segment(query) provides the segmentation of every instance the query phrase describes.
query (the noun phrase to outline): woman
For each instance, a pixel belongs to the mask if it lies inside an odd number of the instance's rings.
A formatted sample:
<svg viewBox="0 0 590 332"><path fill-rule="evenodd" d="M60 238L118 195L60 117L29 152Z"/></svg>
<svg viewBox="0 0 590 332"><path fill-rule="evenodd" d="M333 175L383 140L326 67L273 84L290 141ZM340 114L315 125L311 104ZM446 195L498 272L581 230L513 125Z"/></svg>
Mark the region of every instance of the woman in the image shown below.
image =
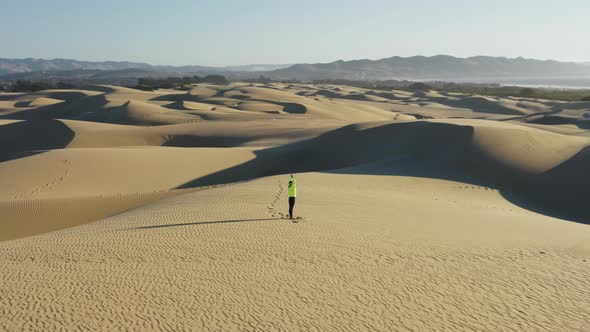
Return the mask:
<svg viewBox="0 0 590 332"><path fill-rule="evenodd" d="M290 180L288 184L289 200L288 198L289 204L289 218L293 220L293 209L295 204L296 194L296 180L293 175L292 173L291 176Z"/></svg>

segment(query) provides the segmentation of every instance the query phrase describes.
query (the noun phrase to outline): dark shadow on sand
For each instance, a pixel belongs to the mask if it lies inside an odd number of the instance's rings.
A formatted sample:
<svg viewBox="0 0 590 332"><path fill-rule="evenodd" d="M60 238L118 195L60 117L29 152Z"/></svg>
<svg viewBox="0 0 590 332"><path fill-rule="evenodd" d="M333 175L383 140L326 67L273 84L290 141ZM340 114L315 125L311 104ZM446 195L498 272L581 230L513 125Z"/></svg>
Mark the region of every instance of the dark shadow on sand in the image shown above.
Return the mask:
<svg viewBox="0 0 590 332"><path fill-rule="evenodd" d="M157 225L137 227L133 228L129 228L128 230L133 230L152 229L172 227L192 226L203 225L219 224L232 223L249 222L262 221L285 220L281 218L260 218L256 219L242 219L230 220L208 221L188 223L170 224Z"/></svg>
<svg viewBox="0 0 590 332"><path fill-rule="evenodd" d="M568 180L563 181L553 178L552 173L557 169L572 162L567 161L542 175L536 176L525 176L523 175L503 178L496 176L487 178L481 174L476 174L471 170L460 170L438 161L395 160L373 163L350 168L331 170L322 173L342 174L402 176L407 177L427 178L459 182L476 186L490 188L498 191L501 196L511 203L521 208L544 215L572 222L590 225L590 204L587 204L587 199L590 195L590 184L584 184L587 180L582 179L579 184L575 184L575 176Z"/></svg>
<svg viewBox="0 0 590 332"><path fill-rule="evenodd" d="M24 121L7 124L0 127L0 162L28 156L54 149L60 149L64 148L73 140L75 133L67 126L62 121L50 119L47 120L44 119L40 120Z"/></svg>
<svg viewBox="0 0 590 332"><path fill-rule="evenodd" d="M349 125L324 134L312 139L283 146L256 151L256 159L188 182L178 188L187 188L251 180L262 177L290 173L319 172L347 174L406 176L449 180L493 188L499 191L502 196L512 203L522 208L542 214L578 223L590 224L590 205L586 202L590 194L590 179L585 168L590 164L590 149L585 149L570 159L542 174L533 174L509 166L479 150L472 142L474 127L424 122L392 123L366 129L357 125Z"/></svg>
<svg viewBox="0 0 590 332"><path fill-rule="evenodd" d="M393 158L399 159L409 157L421 160L427 156L442 158L442 154L455 154L460 153L473 134L473 127L450 125L442 123L409 122L407 123L390 123L366 129L357 124L348 125L323 134L318 137L282 146L274 147L255 151L256 158L242 164L187 182L176 189L189 188L251 180L262 177L281 174L324 171L357 166ZM446 148L441 152L438 145L433 145L431 141L436 141L446 144ZM428 131L428 135L424 135L424 131ZM375 142L384 142L376 145Z"/></svg>

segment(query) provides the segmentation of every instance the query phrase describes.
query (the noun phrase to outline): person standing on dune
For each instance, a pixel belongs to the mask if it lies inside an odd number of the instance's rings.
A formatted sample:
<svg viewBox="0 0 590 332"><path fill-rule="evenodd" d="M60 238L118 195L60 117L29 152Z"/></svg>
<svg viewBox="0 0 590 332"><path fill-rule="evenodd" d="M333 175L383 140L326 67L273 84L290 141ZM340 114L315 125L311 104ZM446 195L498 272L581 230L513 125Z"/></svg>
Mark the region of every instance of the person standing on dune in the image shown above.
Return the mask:
<svg viewBox="0 0 590 332"><path fill-rule="evenodd" d="M288 185L288 190L289 196L288 200L289 204L289 218L293 220L293 209L295 204L296 194L296 180L293 175L292 173Z"/></svg>

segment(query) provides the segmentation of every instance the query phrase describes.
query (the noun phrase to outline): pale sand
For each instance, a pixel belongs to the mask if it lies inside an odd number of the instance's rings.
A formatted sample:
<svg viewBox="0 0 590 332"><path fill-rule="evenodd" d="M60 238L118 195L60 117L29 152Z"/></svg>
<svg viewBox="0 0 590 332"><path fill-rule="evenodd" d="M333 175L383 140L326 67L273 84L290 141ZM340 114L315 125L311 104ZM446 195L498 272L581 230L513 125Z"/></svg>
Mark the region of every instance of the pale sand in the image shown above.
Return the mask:
<svg viewBox="0 0 590 332"><path fill-rule="evenodd" d="M12 317L1 325L4 329L117 329L123 327L134 329L313 330L521 330L584 331L590 328L587 318L590 313L588 253L590 232L586 225L570 223L536 214L508 203L495 191L455 182L385 176L341 175L310 173L297 176L300 187L296 213L306 218L297 224L277 217L286 210L286 177L275 177L174 197L81 227L0 244L3 271L2 317Z"/></svg>
<svg viewBox="0 0 590 332"><path fill-rule="evenodd" d="M199 85L188 91L161 90L150 92L102 85L81 90L50 90L27 94L0 94L0 241L0 330L234 330L467 331L471 330L590 331L590 269L589 188L590 145L587 116L590 104L428 92L382 91L327 85L235 83L227 86ZM286 185L289 171L298 173L297 224L284 218L287 211Z"/></svg>

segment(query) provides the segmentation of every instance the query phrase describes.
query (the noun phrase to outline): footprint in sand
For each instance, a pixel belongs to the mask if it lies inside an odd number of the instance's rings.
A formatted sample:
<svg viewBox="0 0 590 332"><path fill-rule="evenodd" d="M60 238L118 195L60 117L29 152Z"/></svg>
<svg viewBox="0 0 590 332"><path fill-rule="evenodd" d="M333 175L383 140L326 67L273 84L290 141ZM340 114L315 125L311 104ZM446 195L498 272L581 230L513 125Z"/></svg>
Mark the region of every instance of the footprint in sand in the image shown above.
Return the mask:
<svg viewBox="0 0 590 332"><path fill-rule="evenodd" d="M48 190L52 190L58 185L64 181L66 177L70 174L71 170L71 160L63 160L65 167L63 174L50 180L50 181L28 192L24 193L20 195L15 195L13 199L24 199L28 197Z"/></svg>
<svg viewBox="0 0 590 332"><path fill-rule="evenodd" d="M287 220L290 219L288 215L289 214L278 212L276 209L277 202L280 200L281 195L283 191L283 186L279 182L279 190L276 195L274 199L267 208L268 211L272 218L279 218ZM297 223L306 221L307 220L303 217L299 216L290 220L294 223Z"/></svg>
<svg viewBox="0 0 590 332"><path fill-rule="evenodd" d="M293 219L292 220L293 223L297 223L304 222L308 221L307 218L299 216L298 216Z"/></svg>

